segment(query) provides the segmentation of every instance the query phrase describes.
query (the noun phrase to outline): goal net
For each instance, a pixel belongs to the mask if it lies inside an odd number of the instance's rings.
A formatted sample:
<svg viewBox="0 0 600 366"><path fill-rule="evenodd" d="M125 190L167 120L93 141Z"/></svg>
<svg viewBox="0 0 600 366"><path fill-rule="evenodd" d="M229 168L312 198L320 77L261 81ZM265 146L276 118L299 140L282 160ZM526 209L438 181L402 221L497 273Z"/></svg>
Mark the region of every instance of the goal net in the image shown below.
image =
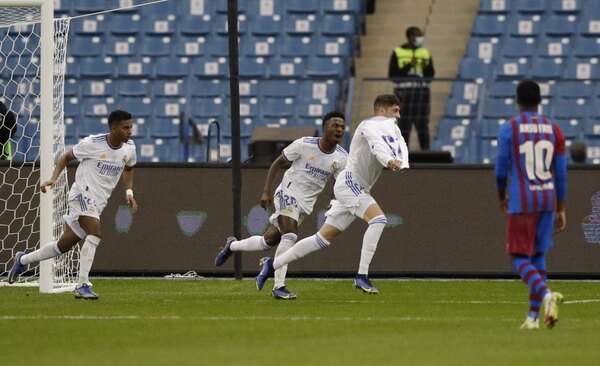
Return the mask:
<svg viewBox="0 0 600 366"><path fill-rule="evenodd" d="M0 165L0 285L7 285L7 276L12 266L14 256L19 251L31 251L48 241L58 239L63 230L62 215L66 213L68 188L66 170L62 174L55 188L42 196L39 189L40 179L49 179L54 166L65 150L63 119L64 77L69 25L69 18L53 20L52 0L26 1L0 1L0 99L8 110L0 119L3 123L2 136L6 137L6 141L0 140L4 153ZM57 292L71 290L76 282L78 247L53 260L46 261L37 266L30 266L15 285L26 286L40 286L40 292ZM9 114L13 115L15 123L12 127Z"/></svg>

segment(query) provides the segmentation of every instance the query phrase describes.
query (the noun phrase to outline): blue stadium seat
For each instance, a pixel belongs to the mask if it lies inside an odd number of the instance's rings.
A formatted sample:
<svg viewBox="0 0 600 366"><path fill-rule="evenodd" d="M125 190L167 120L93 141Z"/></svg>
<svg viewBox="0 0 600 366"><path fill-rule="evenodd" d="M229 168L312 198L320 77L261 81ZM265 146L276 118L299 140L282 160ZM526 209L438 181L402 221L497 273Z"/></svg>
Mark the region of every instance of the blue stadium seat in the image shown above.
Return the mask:
<svg viewBox="0 0 600 366"><path fill-rule="evenodd" d="M285 4L286 10L288 14L298 13L305 14L316 14L320 11L320 6L321 0L288 0L284 2Z"/></svg>
<svg viewBox="0 0 600 366"><path fill-rule="evenodd" d="M205 97L203 98L212 97L210 98L219 97L223 97L224 93L224 89L228 87L229 83L225 80L218 79L208 80L203 80L202 79L191 83L191 91L190 93L192 97Z"/></svg>
<svg viewBox="0 0 600 366"><path fill-rule="evenodd" d="M472 127L469 119L463 119L447 118L439 121L438 126L437 134L437 138L448 141L454 142L458 140L464 141L470 139L472 134Z"/></svg>
<svg viewBox="0 0 600 366"><path fill-rule="evenodd" d="M83 77L91 77L95 78L106 77L111 77L114 72L113 64L105 62L104 60L93 57L89 58L81 58L79 62L79 74Z"/></svg>
<svg viewBox="0 0 600 366"><path fill-rule="evenodd" d="M476 103L480 94L479 92L481 87L477 83L460 81L453 81L451 96L456 100L461 100L468 101L471 103Z"/></svg>
<svg viewBox="0 0 600 366"><path fill-rule="evenodd" d="M228 14L228 0L212 0L214 3L214 9L215 13L220 14ZM237 11L241 14L245 14L248 10L249 7L257 7L257 2L251 2L247 3L244 1L238 1L237 3L238 7Z"/></svg>
<svg viewBox="0 0 600 366"><path fill-rule="evenodd" d="M537 51L537 55L541 57L559 57L563 58L567 57L570 53L571 45L571 40L567 38L555 37L540 37L536 42L538 46ZM570 42L568 43L563 42L563 38Z"/></svg>
<svg viewBox="0 0 600 366"><path fill-rule="evenodd" d="M171 53L171 42L170 38L166 37L158 36L145 36L141 43L141 55L151 57L158 57L169 56Z"/></svg>
<svg viewBox="0 0 600 366"><path fill-rule="evenodd" d="M156 77L173 78L183 78L189 75L190 71L190 65L181 58L174 56L170 56L172 57L157 58L155 64L155 73Z"/></svg>
<svg viewBox="0 0 600 366"><path fill-rule="evenodd" d="M339 84L332 80L324 81L326 80L316 80L312 81L304 81L300 83L298 96L303 99L309 100L311 103L316 101L321 102L326 100L335 102L340 95L340 91Z"/></svg>
<svg viewBox="0 0 600 366"><path fill-rule="evenodd" d="M109 37L106 42L105 54L109 56L123 57L128 56L132 56L137 55L137 43L130 43L130 39L127 37Z"/></svg>
<svg viewBox="0 0 600 366"><path fill-rule="evenodd" d="M149 35L162 36L169 36L173 34L176 29L174 20L170 21L168 15L164 14L156 15L158 14L154 14L143 18L143 28L145 33Z"/></svg>
<svg viewBox="0 0 600 366"><path fill-rule="evenodd" d="M361 4L361 0L322 0L321 3L321 9L323 13L344 14L349 13L356 14L360 13L363 9L363 5Z"/></svg>
<svg viewBox="0 0 600 366"><path fill-rule="evenodd" d="M228 69L228 65L225 63L221 63L217 58L211 57L199 57L194 60L192 70L194 75L198 77L207 77L211 78L220 77L225 77L229 75Z"/></svg>
<svg viewBox="0 0 600 366"><path fill-rule="evenodd" d="M509 35L515 37L537 37L540 33L541 26L539 21L533 20L531 16L521 16L517 17L513 17L508 21L507 30Z"/></svg>
<svg viewBox="0 0 600 366"><path fill-rule="evenodd" d="M211 19L213 33L222 36L227 36L229 32L228 25L227 16L218 15ZM248 25L245 17L241 16L238 16L238 34L241 35L245 34L247 31Z"/></svg>
<svg viewBox="0 0 600 366"><path fill-rule="evenodd" d="M598 119L590 119L586 121L584 128L583 133L586 138L589 138L600 139L600 120Z"/></svg>
<svg viewBox="0 0 600 366"><path fill-rule="evenodd" d="M68 15L72 10L71 5L72 7L72 1L68 0L54 0L54 10L55 16Z"/></svg>
<svg viewBox="0 0 600 366"><path fill-rule="evenodd" d="M115 109L115 100L110 97L88 97L82 99L82 112L84 116L92 117L107 118L109 113Z"/></svg>
<svg viewBox="0 0 600 366"><path fill-rule="evenodd" d="M483 106L483 117L493 119L510 119L518 113L517 106L514 104L508 104L505 100L492 98L486 100Z"/></svg>
<svg viewBox="0 0 600 366"><path fill-rule="evenodd" d="M147 97L120 97L116 102L116 107L125 110L129 112L137 118L142 118L146 119L152 117L152 100Z"/></svg>
<svg viewBox="0 0 600 366"><path fill-rule="evenodd" d="M197 57L206 54L204 39L197 37L190 37L180 36L173 38L175 51L175 55L181 57Z"/></svg>
<svg viewBox="0 0 600 366"><path fill-rule="evenodd" d="M534 38L512 37L508 37L504 43L502 49L501 53L503 58L519 58L524 57L529 58L533 56L535 52L536 44Z"/></svg>
<svg viewBox="0 0 600 366"><path fill-rule="evenodd" d="M511 9L511 3L508 1L484 0L480 0L480 5L478 11L482 14L493 14L495 15L508 13Z"/></svg>
<svg viewBox="0 0 600 366"><path fill-rule="evenodd" d="M104 49L104 45L102 41L101 37L95 36L78 36L73 38L70 44L69 50L71 55L75 57L98 57L103 55Z"/></svg>
<svg viewBox="0 0 600 366"><path fill-rule="evenodd" d="M490 84L489 90L487 95L491 98L504 98L502 99L510 98L514 98L516 94L516 86L517 86L514 82L510 81L496 81Z"/></svg>
<svg viewBox="0 0 600 366"><path fill-rule="evenodd" d="M122 80L117 83L116 89L119 96L140 97L146 97L150 95L150 88L151 84L146 80Z"/></svg>
<svg viewBox="0 0 600 366"><path fill-rule="evenodd" d="M177 3L178 7L177 12L178 16L185 16L189 15L196 16L210 15L214 14L213 1L182 0L178 0Z"/></svg>
<svg viewBox="0 0 600 366"><path fill-rule="evenodd" d="M582 6L583 0L574 0L570 1L556 0L547 0L550 4L551 11L557 14L576 14L580 12Z"/></svg>
<svg viewBox="0 0 600 366"><path fill-rule="evenodd" d="M80 101L78 98L74 97L69 98L65 97L64 104L64 117L67 118L75 118L80 116L81 112L81 108Z"/></svg>
<svg viewBox="0 0 600 366"><path fill-rule="evenodd" d="M524 77L528 72L526 63L522 63L521 60L509 59L503 58L496 64L495 69L495 74L496 78L503 79L516 79Z"/></svg>
<svg viewBox="0 0 600 366"><path fill-rule="evenodd" d="M209 120L216 119L221 119L225 114L224 109L223 98L202 98L196 97L192 98L191 111L192 115L197 122L208 123Z"/></svg>
<svg viewBox="0 0 600 366"><path fill-rule="evenodd" d="M507 119L491 118L485 118L479 121L478 127L478 135L483 139L496 139L498 136L499 129L502 124L506 123L508 116Z"/></svg>
<svg viewBox="0 0 600 366"><path fill-rule="evenodd" d="M149 5L141 7L141 17L147 19L153 16L159 15L164 16L177 16L177 3L180 1L165 1L167 2L156 3Z"/></svg>
<svg viewBox="0 0 600 366"><path fill-rule="evenodd" d="M318 37L316 42L315 49L315 55L320 56L339 56L350 57L352 54L352 47L350 38L346 37L327 37Z"/></svg>
<svg viewBox="0 0 600 366"><path fill-rule="evenodd" d="M261 93L262 97L267 97L292 98L298 96L298 83L294 80L265 80L261 85Z"/></svg>
<svg viewBox="0 0 600 366"><path fill-rule="evenodd" d="M575 20L569 20L569 16L552 16L544 20L544 33L549 36L555 36L568 37L574 34L576 30L576 24Z"/></svg>
<svg viewBox="0 0 600 366"><path fill-rule="evenodd" d="M135 139L144 138L148 137L147 125L144 119L140 118L138 122L138 120L134 114L133 117L134 122L132 126L132 138Z"/></svg>
<svg viewBox="0 0 600 366"><path fill-rule="evenodd" d="M103 80L81 80L81 95L85 97L98 97L102 96L106 97L115 95L113 86L112 82L107 82Z"/></svg>
<svg viewBox="0 0 600 366"><path fill-rule="evenodd" d="M309 76L321 76L342 77L347 75L348 71L346 63L344 58L336 57L320 57L311 57L307 60L306 75Z"/></svg>
<svg viewBox="0 0 600 366"><path fill-rule="evenodd" d="M588 13L587 6L584 12L583 11L584 17L578 20L578 31L580 35L592 37L600 37L600 27L598 27L597 23L600 19L600 14L595 15ZM598 8L597 4L594 4L595 7ZM591 4L592 2L588 3Z"/></svg>
<svg viewBox="0 0 600 366"><path fill-rule="evenodd" d="M141 25L140 16L137 14L133 14L125 13L123 14L117 13L111 15L110 23L109 32L114 35L129 35L134 36L139 34L141 29Z"/></svg>
<svg viewBox="0 0 600 366"><path fill-rule="evenodd" d="M76 98L79 94L79 85L80 85L76 79L70 78L69 79L65 79L64 86L64 93L65 99L69 97L75 96Z"/></svg>
<svg viewBox="0 0 600 366"><path fill-rule="evenodd" d="M108 127L107 122L102 120L101 116L95 116L91 117L85 117L78 121L79 124L78 129L79 137L83 138L93 134L98 134L102 133L109 132L109 128Z"/></svg>
<svg viewBox="0 0 600 366"><path fill-rule="evenodd" d="M444 112L444 116L448 117L461 118L468 118L475 117L477 113L477 106L473 104L460 100L456 100L452 98L449 98L446 103Z"/></svg>
<svg viewBox="0 0 600 366"><path fill-rule="evenodd" d="M317 23L312 15L289 15L285 23L285 32L292 35L310 35L316 31Z"/></svg>
<svg viewBox="0 0 600 366"><path fill-rule="evenodd" d="M575 57L584 58L589 58L598 57L600 54L600 38L579 37L574 41L573 48L572 52ZM598 21L600 22L600 18Z"/></svg>
<svg viewBox="0 0 600 366"><path fill-rule="evenodd" d="M499 19L499 17L494 15L480 15L476 16L473 27L471 33L472 35L481 36L501 36L505 33L506 23L504 19Z"/></svg>
<svg viewBox="0 0 600 366"><path fill-rule="evenodd" d="M497 154L497 140L493 139L482 139L481 142L481 158L479 162L485 164L494 164L496 160Z"/></svg>
<svg viewBox="0 0 600 366"><path fill-rule="evenodd" d="M153 73L152 64L149 62L145 62L140 58L121 58L118 60L117 71L117 75L120 77L126 77L139 78L150 77Z"/></svg>
<svg viewBox="0 0 600 366"><path fill-rule="evenodd" d="M438 139L432 140L432 150L441 151L446 151L451 153L453 160L453 162L458 164L467 163L479 163L479 160L473 160L469 159L469 155L468 146L471 144L463 144L459 141L458 145L452 141Z"/></svg>
<svg viewBox="0 0 600 366"><path fill-rule="evenodd" d="M246 97L240 97L240 117L259 117L259 107L258 103L257 98L251 97L250 98ZM227 114L230 115L230 109L227 109Z"/></svg>
<svg viewBox="0 0 600 366"><path fill-rule="evenodd" d="M162 162L175 162L180 161L181 157L182 144L180 142L179 138L156 138L154 142L154 156L151 161Z"/></svg>
<svg viewBox="0 0 600 366"><path fill-rule="evenodd" d="M469 58L487 59L491 59L495 57L499 54L500 47L500 43L497 37L485 37L471 36L468 42L466 56Z"/></svg>
<svg viewBox="0 0 600 366"><path fill-rule="evenodd" d="M463 58L459 66L459 73L458 77L462 79L469 80L475 80L479 79L484 80L489 80L491 77L493 69L493 64L480 59L467 58Z"/></svg>
<svg viewBox="0 0 600 366"><path fill-rule="evenodd" d="M353 15L349 14L345 14L341 15L326 15L321 19L320 24L320 32L322 35L345 36L351 35L356 33L356 24Z"/></svg>
<svg viewBox="0 0 600 366"><path fill-rule="evenodd" d="M240 42L241 46L241 54L246 56L259 57L265 57L274 56L277 51L277 46L275 41L275 37L243 37Z"/></svg>
<svg viewBox="0 0 600 366"><path fill-rule="evenodd" d="M562 99L571 99L588 98L593 95L593 89L594 85L588 81L563 81L555 83L554 93Z"/></svg>
<svg viewBox="0 0 600 366"><path fill-rule="evenodd" d="M576 139L580 139L582 134L582 125L579 120L575 119L559 119L553 121L558 125L566 139L569 140Z"/></svg>
<svg viewBox="0 0 600 366"><path fill-rule="evenodd" d="M257 36L276 36L280 34L282 30L282 22L281 17L277 16L257 16L250 19L249 23L251 24L250 33Z"/></svg>
<svg viewBox="0 0 600 366"><path fill-rule="evenodd" d="M587 158L586 162L589 164L600 164L600 139L595 138L591 139L592 138L583 139L586 146L586 154Z"/></svg>
<svg viewBox="0 0 600 366"><path fill-rule="evenodd" d="M320 119L326 113L324 108L322 104L315 103L305 104L301 103L297 105L296 113L297 117L304 118Z"/></svg>
<svg viewBox="0 0 600 366"><path fill-rule="evenodd" d="M65 123L64 125L65 131L65 140L69 138L75 138L79 137L78 130L76 122L75 124L72 118L68 118L70 119L65 119Z"/></svg>
<svg viewBox="0 0 600 366"><path fill-rule="evenodd" d="M582 13L585 17L600 18L600 7L598 7L598 5L596 1L592 0L588 0L583 3L582 12Z"/></svg>
<svg viewBox="0 0 600 366"><path fill-rule="evenodd" d="M572 99L559 99L555 101L551 107L551 114L553 119L584 119L588 117L589 106L585 104L581 104L582 100Z"/></svg>
<svg viewBox="0 0 600 366"><path fill-rule="evenodd" d="M294 116L295 112L296 105L294 102L293 98L265 98L261 101L261 105L260 107L262 116L270 118L289 118Z"/></svg>
<svg viewBox="0 0 600 366"><path fill-rule="evenodd" d="M242 97L257 97L260 95L258 82L255 80L241 80L239 83L239 95ZM225 93L226 97L230 98L230 88L227 84L225 88Z"/></svg>
<svg viewBox="0 0 600 366"><path fill-rule="evenodd" d="M562 59L558 58L549 58L539 57L537 58L533 58L531 64L532 65L529 74L530 77L537 80L549 80L560 79L563 72L564 67L564 63Z"/></svg>
<svg viewBox="0 0 600 366"><path fill-rule="evenodd" d="M97 12L110 9L109 8L106 0L78 0L73 2L74 10L79 13L90 13Z"/></svg>
<svg viewBox="0 0 600 366"><path fill-rule="evenodd" d="M520 13L535 14L540 14L544 13L547 9L547 7L544 0L521 0L515 3L515 7L516 11Z"/></svg>
<svg viewBox="0 0 600 366"><path fill-rule="evenodd" d="M184 110L184 106L181 99L177 98L157 97L152 98L152 103L154 107L153 118L159 117L164 118L179 118L180 114Z"/></svg>
<svg viewBox="0 0 600 366"><path fill-rule="evenodd" d="M187 89L185 83L181 80L156 80L152 82L152 95L155 97L181 97L185 95Z"/></svg>
<svg viewBox="0 0 600 366"><path fill-rule="evenodd" d="M150 137L161 138L178 138L180 135L180 122L178 117L154 117L148 121L148 129Z"/></svg>
<svg viewBox="0 0 600 366"><path fill-rule="evenodd" d="M296 78L304 76L304 63L296 63L294 58L286 58L274 57L270 59L268 69L270 77L296 77Z"/></svg>
<svg viewBox="0 0 600 366"><path fill-rule="evenodd" d="M72 23L73 28L75 34L80 35L101 35L105 33L107 29L106 25L106 21L90 18L85 18L78 21Z"/></svg>
<svg viewBox="0 0 600 366"><path fill-rule="evenodd" d="M207 39L206 48L206 54L211 56L220 57L228 57L229 53L228 37L222 36L214 36Z"/></svg>
<svg viewBox="0 0 600 366"><path fill-rule="evenodd" d="M288 36L282 38L278 48L279 50L279 56L286 57L307 57L311 55L313 47L313 44L310 37L306 36Z"/></svg>
<svg viewBox="0 0 600 366"><path fill-rule="evenodd" d="M571 59L567 64L567 66L563 75L563 78L572 79L578 79L582 80L589 79L600 79L600 64L582 61L578 61L577 59Z"/></svg>
<svg viewBox="0 0 600 366"><path fill-rule="evenodd" d="M206 20L202 17L198 16L184 16L179 20L180 28L180 34L188 36L205 36L211 33L211 24L210 20Z"/></svg>
<svg viewBox="0 0 600 366"><path fill-rule="evenodd" d="M263 16L284 16L283 8L283 4L286 1L249 1L245 4L245 8L244 12L250 17Z"/></svg>
<svg viewBox="0 0 600 366"><path fill-rule="evenodd" d="M248 57L240 57L239 62L239 75L242 77L256 77L258 78L267 76L267 66L262 58Z"/></svg>

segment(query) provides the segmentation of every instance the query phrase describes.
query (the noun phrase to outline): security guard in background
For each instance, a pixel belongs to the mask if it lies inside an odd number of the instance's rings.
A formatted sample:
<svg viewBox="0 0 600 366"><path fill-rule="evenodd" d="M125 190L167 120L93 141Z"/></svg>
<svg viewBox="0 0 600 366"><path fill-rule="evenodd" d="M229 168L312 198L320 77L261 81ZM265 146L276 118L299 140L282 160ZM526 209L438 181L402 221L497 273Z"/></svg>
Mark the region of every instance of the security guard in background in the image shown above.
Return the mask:
<svg viewBox="0 0 600 366"><path fill-rule="evenodd" d="M14 114L8 110L8 109L0 100L0 160L12 160L12 145L10 140L14 135L16 131L16 120Z"/></svg>
<svg viewBox="0 0 600 366"><path fill-rule="evenodd" d="M395 48L391 56L389 64L388 78L396 82L395 93L402 101L400 129L408 145L412 124L415 124L421 150L428 150L430 145L429 131L428 127L430 110L430 100L429 79L433 78L435 73L431 54L426 48L422 47L424 40L422 31L416 27L410 27L405 31L408 42L399 47Z"/></svg>

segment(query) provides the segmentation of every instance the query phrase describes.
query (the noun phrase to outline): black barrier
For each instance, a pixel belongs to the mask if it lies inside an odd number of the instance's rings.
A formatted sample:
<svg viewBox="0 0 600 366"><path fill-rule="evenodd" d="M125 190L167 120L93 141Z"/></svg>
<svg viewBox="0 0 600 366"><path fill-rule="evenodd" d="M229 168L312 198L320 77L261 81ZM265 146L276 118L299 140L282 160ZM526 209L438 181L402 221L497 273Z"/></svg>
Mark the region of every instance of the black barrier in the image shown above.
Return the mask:
<svg viewBox="0 0 600 366"><path fill-rule="evenodd" d="M508 256L504 252L505 218L499 209L492 168L488 166L429 166L416 166L402 173L384 171L372 193L388 216L388 226L384 232L369 272L374 276L513 276ZM192 270L205 275L233 276L233 260L218 268L213 263L215 255L231 233L231 209L230 168L205 167L185 165L141 165L135 169L135 194L141 209L133 217L125 204L123 187L118 187L102 215L103 239L96 256L93 272L108 274L159 274ZM555 246L548 256L548 268L551 275L600 278L600 244L587 243L581 222L592 213L592 196L600 191L600 168L570 168L568 175L567 229L555 238ZM358 219L326 249L290 264L289 275L323 276L328 275L350 275L356 272L360 255L362 236L367 225ZM266 226L268 215L258 206L267 168L242 168L243 180L242 203L243 235L259 235ZM312 215L305 220L300 229L299 238L314 234L321 223L331 188L331 183L318 201ZM243 269L246 276L258 273L258 259L267 254L274 255L272 251L248 253L243 256ZM2 253L0 260L7 260L8 253Z"/></svg>

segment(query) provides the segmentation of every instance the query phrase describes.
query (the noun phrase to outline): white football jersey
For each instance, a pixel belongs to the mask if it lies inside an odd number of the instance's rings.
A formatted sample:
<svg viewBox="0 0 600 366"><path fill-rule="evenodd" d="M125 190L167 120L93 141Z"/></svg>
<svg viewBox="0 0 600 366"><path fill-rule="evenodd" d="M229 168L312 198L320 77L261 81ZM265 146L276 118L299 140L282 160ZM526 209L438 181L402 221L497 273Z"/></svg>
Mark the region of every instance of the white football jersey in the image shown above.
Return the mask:
<svg viewBox="0 0 600 366"><path fill-rule="evenodd" d="M291 193L298 201L303 210L308 214L310 214L319 194L322 192L327 182L331 177L336 178L346 165L348 154L343 147L337 145L335 150L331 153L327 153L321 150L319 143L320 137L304 137L296 140L283 150L283 155L288 161L293 162L291 166L285 173L281 183L278 188Z"/></svg>
<svg viewBox="0 0 600 366"><path fill-rule="evenodd" d="M402 169L409 168L408 149L406 143L396 123L395 119L382 116L375 116L362 121L356 129L350 145L350 152L347 165L345 170L351 172L352 179L356 181L369 191L374 184L385 166L386 167L391 159L402 160Z"/></svg>
<svg viewBox="0 0 600 366"><path fill-rule="evenodd" d="M125 166L132 167L136 162L136 151L134 142L130 140L123 144L118 148L112 148L107 141L108 134L99 134L97 135L91 135L85 138L73 147L73 154L80 162L76 172L75 182L73 184L69 193L69 201L80 193L86 193L92 196L96 201L96 205L100 213L106 205L107 201L118 182Z"/></svg>

